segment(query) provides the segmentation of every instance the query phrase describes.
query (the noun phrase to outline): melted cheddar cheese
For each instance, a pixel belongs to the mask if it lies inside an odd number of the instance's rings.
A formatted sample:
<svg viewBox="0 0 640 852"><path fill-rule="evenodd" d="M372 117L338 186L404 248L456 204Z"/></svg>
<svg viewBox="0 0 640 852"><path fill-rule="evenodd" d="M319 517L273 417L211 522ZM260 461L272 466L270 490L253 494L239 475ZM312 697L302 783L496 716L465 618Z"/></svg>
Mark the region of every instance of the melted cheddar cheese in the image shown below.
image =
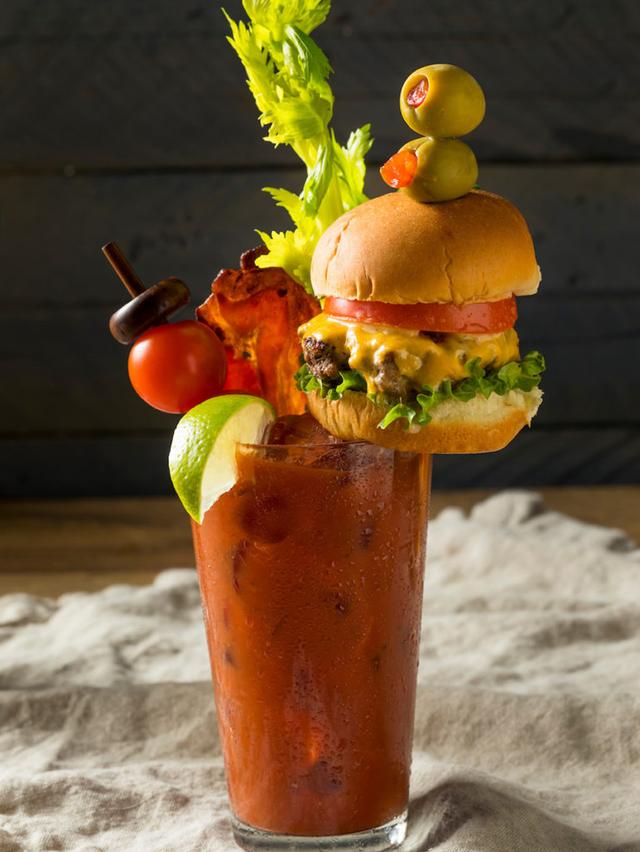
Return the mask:
<svg viewBox="0 0 640 852"><path fill-rule="evenodd" d="M298 329L302 338L314 337L334 346L337 352L348 360L349 367L362 373L367 382L368 392L375 393L377 389L375 377L382 365L391 358L402 375L418 388L428 385L436 388L444 379L461 380L468 375L465 363L478 357L482 366L499 367L508 362L520 359L517 334L513 328L494 334L473 335L458 333L446 333L439 342L420 332L396 327L360 323L321 313Z"/></svg>

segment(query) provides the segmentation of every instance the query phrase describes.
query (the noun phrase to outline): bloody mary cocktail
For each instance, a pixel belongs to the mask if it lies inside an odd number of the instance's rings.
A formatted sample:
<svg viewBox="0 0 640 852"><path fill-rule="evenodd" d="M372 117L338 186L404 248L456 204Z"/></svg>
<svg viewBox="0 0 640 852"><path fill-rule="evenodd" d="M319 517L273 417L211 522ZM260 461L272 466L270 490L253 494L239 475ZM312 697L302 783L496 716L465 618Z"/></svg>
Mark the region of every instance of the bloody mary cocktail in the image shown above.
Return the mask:
<svg viewBox="0 0 640 852"><path fill-rule="evenodd" d="M132 343L128 373L139 396L159 410L184 414L176 428L169 456L170 479L191 518L235 836L244 849L382 850L400 844L405 836L432 454L489 452L503 448L532 419L540 404L544 357L535 350L521 358L516 330L516 296L535 294L541 278L531 237L521 213L507 200L477 187L477 163L471 148L460 140L484 118L485 100L481 87L467 71L446 62L420 66L407 77L399 97L402 116L415 135L382 166L381 177L400 193L365 198L365 156L372 142L368 123L353 131L341 146L331 126L334 99L328 81L331 65L310 34L329 14L330 0L298 0L288 3L243 3L249 21L229 21L229 42L241 60L269 143L290 146L307 168L300 194L273 186L265 190L292 217L293 231L258 231L262 244L242 254L239 269L221 269L194 321L166 322L188 299L187 285L172 276L146 289L118 246L108 243L102 250L133 299L111 317L110 329L120 343Z"/></svg>
<svg viewBox="0 0 640 852"><path fill-rule="evenodd" d="M391 823L391 839L402 840L408 797L430 477L430 458L362 443L238 446L238 482L209 509L202 524L193 527L221 739L237 839L243 844L243 831L255 829L286 835L326 837L367 831ZM379 845L366 848L386 848L391 843L381 835Z"/></svg>

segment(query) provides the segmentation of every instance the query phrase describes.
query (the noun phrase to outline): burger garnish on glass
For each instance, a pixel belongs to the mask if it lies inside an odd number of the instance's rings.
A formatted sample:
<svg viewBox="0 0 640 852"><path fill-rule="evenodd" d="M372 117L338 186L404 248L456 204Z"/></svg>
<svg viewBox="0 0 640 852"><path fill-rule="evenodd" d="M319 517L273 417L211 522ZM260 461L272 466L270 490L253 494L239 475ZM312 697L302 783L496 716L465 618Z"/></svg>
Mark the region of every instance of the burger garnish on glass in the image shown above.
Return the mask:
<svg viewBox="0 0 640 852"><path fill-rule="evenodd" d="M545 366L541 353L531 352L521 358L515 324L517 316L516 297L535 294L541 278L528 225L518 210L503 197L472 188L478 172L469 147L449 137L471 131L484 116L483 92L470 75L454 66L435 65L418 69L408 77L401 94L401 111L413 130L432 134L406 144L380 168L384 180L399 191L360 204L333 222L320 237L311 262L311 281L315 295L324 299L322 312L299 328L304 362L295 377L299 388L307 394L309 411L335 436L345 440L364 440L393 448L428 453L470 453L502 449L533 418L541 402L540 378Z"/></svg>
<svg viewBox="0 0 640 852"><path fill-rule="evenodd" d="M542 398L538 386L544 366L542 356L534 351L521 359L514 324L517 316L515 296L535 294L541 277L525 220L511 203L492 193L473 191L459 199L440 204L421 204L402 194L388 194L360 205L340 218L320 238L310 271L315 292L325 298L323 312L299 328L305 361L297 375L298 386L307 393L310 411L328 430L342 439L360 439L403 449L434 453L482 452L502 448L535 414Z"/></svg>

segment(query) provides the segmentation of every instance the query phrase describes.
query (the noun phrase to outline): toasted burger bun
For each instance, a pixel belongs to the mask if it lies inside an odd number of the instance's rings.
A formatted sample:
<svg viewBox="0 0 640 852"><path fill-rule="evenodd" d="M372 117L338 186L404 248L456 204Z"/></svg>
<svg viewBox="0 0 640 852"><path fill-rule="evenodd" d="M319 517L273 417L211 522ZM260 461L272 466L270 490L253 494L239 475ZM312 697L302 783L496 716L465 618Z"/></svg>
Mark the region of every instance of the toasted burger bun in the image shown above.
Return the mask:
<svg viewBox="0 0 640 852"><path fill-rule="evenodd" d="M537 291L541 276L527 224L517 208L500 196L483 191L472 191L461 198L443 203L418 203L402 192L390 193L361 204L337 219L320 238L312 259L311 280L316 294L364 301L369 300L398 304L431 302L459 304L502 300L512 295L530 295Z"/></svg>
<svg viewBox="0 0 640 852"><path fill-rule="evenodd" d="M388 411L387 407L374 404L364 393L347 391L340 400L331 401L313 392L308 395L309 410L325 429L343 440L361 440L398 450L431 454L474 453L496 451L507 445L524 426L530 423L541 402L542 392L536 388L529 392L511 391L503 397L493 393L488 399L479 396L467 402L448 400L432 408L432 421L424 427L412 426L405 430L406 420L396 421L383 430L377 425Z"/></svg>

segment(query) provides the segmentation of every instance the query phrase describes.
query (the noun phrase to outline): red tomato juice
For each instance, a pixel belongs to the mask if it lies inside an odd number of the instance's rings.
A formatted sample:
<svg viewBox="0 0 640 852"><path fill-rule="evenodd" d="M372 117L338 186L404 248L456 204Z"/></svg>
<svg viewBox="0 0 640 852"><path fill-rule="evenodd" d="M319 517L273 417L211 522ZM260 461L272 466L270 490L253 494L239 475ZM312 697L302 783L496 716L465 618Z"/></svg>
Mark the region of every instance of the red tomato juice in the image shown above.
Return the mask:
<svg viewBox="0 0 640 852"><path fill-rule="evenodd" d="M406 811L408 797L431 465L430 457L396 452L360 442L327 445L238 448L238 482L207 512L202 525L193 528L220 733L231 805L237 819L253 827L290 835L323 836L357 832L384 824Z"/></svg>

